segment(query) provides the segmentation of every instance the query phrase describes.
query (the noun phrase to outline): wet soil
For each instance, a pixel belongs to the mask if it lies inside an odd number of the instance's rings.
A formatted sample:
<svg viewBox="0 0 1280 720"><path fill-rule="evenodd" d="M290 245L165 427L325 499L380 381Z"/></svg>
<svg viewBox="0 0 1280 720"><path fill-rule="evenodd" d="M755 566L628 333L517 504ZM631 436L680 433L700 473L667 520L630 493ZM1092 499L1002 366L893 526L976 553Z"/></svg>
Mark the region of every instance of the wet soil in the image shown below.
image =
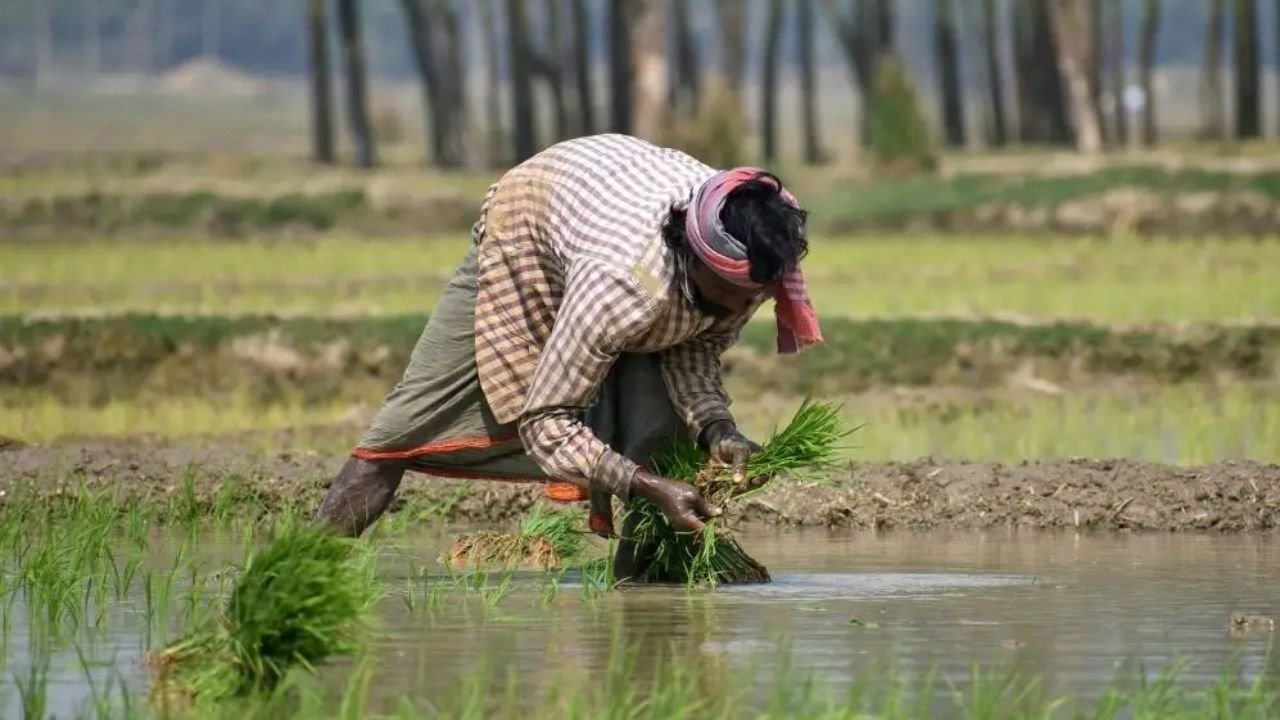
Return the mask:
<svg viewBox="0 0 1280 720"><path fill-rule="evenodd" d="M915 529L1062 528L1174 531L1268 531L1280 526L1280 465L1245 461L1183 467L1127 460L1067 459L1006 464L925 459L910 462L876 463L854 462L821 482L781 482L767 492L728 507L727 520L733 527L827 526L833 528ZM113 494L118 500L147 503L163 512L182 502L189 511L205 512L218 503L230 503L240 513L270 513L287 506L313 509L344 458L336 454L247 454L244 448L223 442L193 445L127 440L47 446L14 446L0 451L0 503L30 494L51 500L75 495L82 487ZM447 480L409 474L401 486L393 512L407 508L424 522L434 518L492 526L514 522L544 499L538 484Z"/></svg>

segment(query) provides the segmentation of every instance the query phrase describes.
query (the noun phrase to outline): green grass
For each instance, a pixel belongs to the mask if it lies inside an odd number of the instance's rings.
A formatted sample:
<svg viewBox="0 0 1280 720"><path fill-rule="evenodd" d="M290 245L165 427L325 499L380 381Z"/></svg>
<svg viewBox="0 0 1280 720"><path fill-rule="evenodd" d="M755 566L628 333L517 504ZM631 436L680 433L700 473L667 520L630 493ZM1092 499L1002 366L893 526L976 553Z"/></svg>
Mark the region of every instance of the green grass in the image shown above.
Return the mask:
<svg viewBox="0 0 1280 720"><path fill-rule="evenodd" d="M841 397L847 415L861 427L850 441L850 458L867 461L914 460L923 457L1014 462L1032 459L1080 457L1125 458L1175 464L1198 464L1237 459L1280 462L1280 389L1274 385L1230 384L1219 386L1196 385L1140 387L1108 386L1070 390L1059 396L1012 390L995 393L945 392L883 392ZM743 426L757 433L786 418L800 402L797 397L770 393L736 405Z"/></svg>
<svg viewBox="0 0 1280 720"><path fill-rule="evenodd" d="M349 417L351 405L340 402L324 405L293 403L260 403L241 395L228 397L202 398L188 396L159 398L148 401L113 400L103 404L61 402L49 397L35 399L31 402L12 402L0 407L0 435L37 443L76 437L130 437L147 436L174 437L281 431L337 423Z"/></svg>
<svg viewBox="0 0 1280 720"><path fill-rule="evenodd" d="M1004 313L1032 318L1079 318L1125 323L1280 319L1280 292L1268 269L1280 265L1280 243L1102 241L926 235L897 238L882 236L851 240L817 234L806 270L821 317L940 314L985 315ZM287 242L129 241L86 243L13 243L0 245L0 313L52 313L146 311L214 313L392 314L429 312L467 247L465 235L448 239L365 239L345 235Z"/></svg>
<svg viewBox="0 0 1280 720"><path fill-rule="evenodd" d="M919 214L971 208L990 203L1013 204L1025 207L1052 206L1083 197L1097 196L1115 188L1135 188L1160 193L1191 192L1217 192L1249 190L1280 200L1280 173L1269 171L1246 175L1198 169L1172 171L1153 166L1134 165L1108 168L1090 173L1038 177L1024 174L963 173L950 177L922 177L887 181L837 183L814 195L809 207L816 216L824 216L827 223L838 225L899 219L904 221Z"/></svg>
<svg viewBox="0 0 1280 720"><path fill-rule="evenodd" d="M958 390L880 391L839 396L852 423L861 425L849 456L867 460L907 460L923 456L1010 461L1046 457L1129 457L1149 461L1199 463L1238 458L1280 462L1280 391L1272 384L1229 383L1221 386L1202 384L1126 387L1106 384L1069 388L1060 397L1017 388L976 392ZM115 403L107 413L79 403L42 402L36 415L19 406L0 407L0 436L43 442L96 436L129 437L145 432L180 442L188 436L230 434L248 451L311 450L337 454L347 451L360 431L360 424L324 425L346 417L340 408L246 404L229 407L215 401L187 399L154 403ZM801 396L775 390L765 392L733 380L734 409L744 427L756 435L765 433L796 408ZM290 430L288 437L271 431Z"/></svg>

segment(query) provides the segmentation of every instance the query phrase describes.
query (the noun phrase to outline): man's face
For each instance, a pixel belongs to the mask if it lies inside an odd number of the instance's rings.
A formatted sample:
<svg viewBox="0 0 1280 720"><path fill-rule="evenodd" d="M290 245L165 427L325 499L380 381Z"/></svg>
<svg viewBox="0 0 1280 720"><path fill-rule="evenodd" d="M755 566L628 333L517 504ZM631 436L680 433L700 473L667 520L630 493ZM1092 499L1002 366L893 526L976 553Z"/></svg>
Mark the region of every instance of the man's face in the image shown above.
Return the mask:
<svg viewBox="0 0 1280 720"><path fill-rule="evenodd" d="M738 286L723 279L695 256L691 261L688 271L693 287L696 305L701 312L717 318L721 318L745 312L766 293Z"/></svg>

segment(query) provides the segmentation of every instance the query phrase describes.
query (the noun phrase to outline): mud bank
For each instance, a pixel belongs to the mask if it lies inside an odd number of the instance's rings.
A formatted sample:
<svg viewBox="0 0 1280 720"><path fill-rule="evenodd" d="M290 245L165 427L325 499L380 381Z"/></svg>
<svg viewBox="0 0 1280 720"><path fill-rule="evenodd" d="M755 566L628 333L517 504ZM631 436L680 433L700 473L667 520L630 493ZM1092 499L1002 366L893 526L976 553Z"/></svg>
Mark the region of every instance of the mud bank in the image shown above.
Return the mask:
<svg viewBox="0 0 1280 720"><path fill-rule="evenodd" d="M854 529L993 529L997 528L1186 531L1269 531L1280 525L1280 464L1231 462L1192 467L1177 467L1126 460L1052 460L1010 465L923 459L906 463L853 463L824 482L782 485L731 510L727 521L743 526L770 527L819 526ZM55 502L76 496L84 487L127 506L142 504L162 519L185 513L195 517L218 508L243 516L270 514L291 507L311 512L343 458L336 455L246 455L242 449L223 445L196 447L128 441L44 447L15 445L0 451L0 506L19 507L25 497ZM439 479L410 474L402 485L393 512L409 512L413 520L501 525L518 519L543 499L539 485Z"/></svg>

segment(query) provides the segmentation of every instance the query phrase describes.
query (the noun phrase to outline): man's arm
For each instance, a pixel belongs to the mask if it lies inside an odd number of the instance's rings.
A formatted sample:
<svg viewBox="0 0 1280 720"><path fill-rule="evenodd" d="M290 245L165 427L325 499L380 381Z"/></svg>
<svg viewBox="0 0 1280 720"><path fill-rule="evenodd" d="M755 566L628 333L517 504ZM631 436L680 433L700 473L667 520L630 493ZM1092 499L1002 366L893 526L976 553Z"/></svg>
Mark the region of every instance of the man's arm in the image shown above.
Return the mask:
<svg viewBox="0 0 1280 720"><path fill-rule="evenodd" d="M519 434L527 452L549 476L587 488L594 482L625 501L629 497L631 481L639 467L601 442L581 419L584 411L594 400L607 373L629 339L643 333L654 320L653 302L634 280L598 265L586 262L573 270L548 342L544 348L528 392L524 412L519 421Z"/></svg>

